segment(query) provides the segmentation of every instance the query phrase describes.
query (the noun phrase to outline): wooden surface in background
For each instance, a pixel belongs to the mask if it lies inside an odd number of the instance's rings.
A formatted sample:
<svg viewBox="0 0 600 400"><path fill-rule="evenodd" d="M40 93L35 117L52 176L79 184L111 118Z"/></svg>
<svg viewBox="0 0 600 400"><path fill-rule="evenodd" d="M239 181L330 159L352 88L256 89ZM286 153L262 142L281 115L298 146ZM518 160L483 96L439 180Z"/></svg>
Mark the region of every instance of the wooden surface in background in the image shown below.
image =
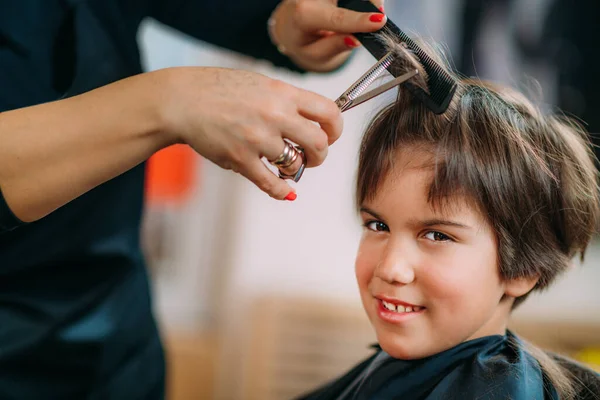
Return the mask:
<svg viewBox="0 0 600 400"><path fill-rule="evenodd" d="M218 349L218 343L214 334L186 332L187 333L168 332L164 336L167 365L167 400L204 400L212 398L214 390L215 366Z"/></svg>
<svg viewBox="0 0 600 400"><path fill-rule="evenodd" d="M600 348L600 324L596 323L568 322L538 321L532 320L528 321L522 320L515 320L509 324L509 328L517 334L538 346L548 350L559 352L566 355L575 357L583 348Z"/></svg>

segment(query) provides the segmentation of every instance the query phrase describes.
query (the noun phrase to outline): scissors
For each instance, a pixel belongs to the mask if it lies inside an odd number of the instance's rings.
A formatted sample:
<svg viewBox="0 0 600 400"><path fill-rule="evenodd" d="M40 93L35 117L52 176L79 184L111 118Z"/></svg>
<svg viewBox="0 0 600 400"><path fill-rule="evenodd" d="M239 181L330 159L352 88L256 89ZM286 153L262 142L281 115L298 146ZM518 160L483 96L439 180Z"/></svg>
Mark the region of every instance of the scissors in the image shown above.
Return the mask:
<svg viewBox="0 0 600 400"><path fill-rule="evenodd" d="M375 80L383 74L392 63L395 57L393 53L390 52L369 69L366 73L353 84L335 101L342 112L349 110L388 91L393 88L400 85L415 76L419 73L417 69L411 70L386 83L381 85L375 89L365 93L364 92Z"/></svg>
<svg viewBox="0 0 600 400"><path fill-rule="evenodd" d="M361 77L348 88L335 102L342 112L349 110L388 91L393 88L402 84L420 73L417 69L411 70L380 86L368 92L364 93L367 88L378 78L383 74L392 63L395 57L393 53L389 52L380 60L375 64ZM300 179L305 169L306 163L306 158L302 148L294 145L293 148L299 155L302 159L302 164L298 171L293 175L289 175L279 172L279 177L283 179L290 179L297 183Z"/></svg>

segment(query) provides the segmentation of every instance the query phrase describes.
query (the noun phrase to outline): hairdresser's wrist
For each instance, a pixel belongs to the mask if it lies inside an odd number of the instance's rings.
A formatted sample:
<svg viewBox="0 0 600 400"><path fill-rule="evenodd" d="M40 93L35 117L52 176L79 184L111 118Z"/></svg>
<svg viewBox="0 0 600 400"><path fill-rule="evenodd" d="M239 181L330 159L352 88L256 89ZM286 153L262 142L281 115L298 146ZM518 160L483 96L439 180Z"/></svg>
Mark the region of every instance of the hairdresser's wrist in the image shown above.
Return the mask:
<svg viewBox="0 0 600 400"><path fill-rule="evenodd" d="M282 44L278 37L277 28L278 28L277 19L278 14L279 14L282 3L279 3L272 13L270 17L267 22L267 29L269 38L271 42L277 49L282 55L288 56L287 52L287 48Z"/></svg>
<svg viewBox="0 0 600 400"><path fill-rule="evenodd" d="M177 68L167 68L148 73L147 84L153 86L152 94L144 101L147 105L146 112L149 117L155 121L155 130L158 134L155 139L157 145L160 149L171 145L185 142L178 127L180 117L177 112L178 106L177 93L181 90L182 84L182 80Z"/></svg>
<svg viewBox="0 0 600 400"><path fill-rule="evenodd" d="M280 28L284 23L285 18L281 6L283 2L278 5L278 6L273 12L267 23L268 34L271 42L281 54L287 57L298 67L306 71L317 72L330 72L338 69L349 59L350 53L341 54L327 59L311 60L310 54L302 54L302 51L296 46L286 44L282 33L280 33ZM354 42L352 46L349 46L347 50L351 50L359 44Z"/></svg>
<svg viewBox="0 0 600 400"><path fill-rule="evenodd" d="M168 109L169 76L172 75L162 70L135 75L88 93L65 100L82 103L81 107L88 109L100 108L110 110L110 115L94 122L97 125L106 125L105 129L110 129L116 132L121 132L126 136L120 138L129 141L134 141L138 149L144 149L148 156L161 149L175 143L177 139L170 128ZM95 114L100 115L98 110Z"/></svg>
<svg viewBox="0 0 600 400"><path fill-rule="evenodd" d="M303 58L296 55L294 51L287 47L280 38L279 28L282 24L277 22L281 19L281 11L280 11L282 3L280 3L273 12L267 23L267 28L269 37L272 44L277 50L281 54L290 60L299 68L305 71L317 72L321 72L320 69L324 72L326 72L337 68L335 67L331 68L319 68L323 65L312 63L307 63Z"/></svg>

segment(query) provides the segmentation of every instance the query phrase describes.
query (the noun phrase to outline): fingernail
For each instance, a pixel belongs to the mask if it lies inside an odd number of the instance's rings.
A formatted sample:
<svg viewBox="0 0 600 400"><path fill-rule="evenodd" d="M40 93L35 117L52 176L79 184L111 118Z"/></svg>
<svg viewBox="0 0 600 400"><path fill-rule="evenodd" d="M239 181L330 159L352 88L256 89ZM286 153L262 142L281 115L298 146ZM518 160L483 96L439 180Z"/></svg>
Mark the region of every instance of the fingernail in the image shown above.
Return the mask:
<svg viewBox="0 0 600 400"><path fill-rule="evenodd" d="M297 198L297 194L294 192L290 192L285 198L285 200L292 201L293 201Z"/></svg>
<svg viewBox="0 0 600 400"><path fill-rule="evenodd" d="M369 19L370 19L371 22L379 23L382 22L385 17L385 15L383 14L372 14Z"/></svg>
<svg viewBox="0 0 600 400"><path fill-rule="evenodd" d="M379 7L379 10L383 13L385 13L384 6L380 6L382 7Z"/></svg>
<svg viewBox="0 0 600 400"><path fill-rule="evenodd" d="M358 47L358 45L352 37L347 36L347 37L344 38L344 41L347 46L350 47L355 48L353 47Z"/></svg>

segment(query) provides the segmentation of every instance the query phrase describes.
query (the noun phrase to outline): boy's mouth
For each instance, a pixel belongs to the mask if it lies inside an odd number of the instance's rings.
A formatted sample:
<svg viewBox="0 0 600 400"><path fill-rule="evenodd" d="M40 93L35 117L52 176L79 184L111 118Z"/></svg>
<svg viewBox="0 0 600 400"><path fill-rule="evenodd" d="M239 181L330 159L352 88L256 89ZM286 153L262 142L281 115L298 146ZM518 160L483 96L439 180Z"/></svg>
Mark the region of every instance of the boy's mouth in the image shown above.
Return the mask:
<svg viewBox="0 0 600 400"><path fill-rule="evenodd" d="M384 298L376 295L376 298L384 309L394 312L399 313L405 313L418 312L425 309L425 307L420 306L389 298Z"/></svg>
<svg viewBox="0 0 600 400"><path fill-rule="evenodd" d="M393 304L385 301L384 300L380 300L384 308L388 309L387 310L399 313L405 313L416 312L420 311L425 308L424 307L416 306L405 306L400 304L396 305Z"/></svg>

